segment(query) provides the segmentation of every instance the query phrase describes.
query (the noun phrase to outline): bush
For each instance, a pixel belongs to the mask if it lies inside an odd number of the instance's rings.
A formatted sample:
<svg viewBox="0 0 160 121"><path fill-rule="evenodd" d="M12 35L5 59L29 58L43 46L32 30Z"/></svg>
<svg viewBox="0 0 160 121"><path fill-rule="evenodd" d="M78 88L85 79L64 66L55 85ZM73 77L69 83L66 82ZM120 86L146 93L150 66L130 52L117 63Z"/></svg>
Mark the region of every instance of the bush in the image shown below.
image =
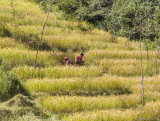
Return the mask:
<svg viewBox="0 0 160 121"><path fill-rule="evenodd" d="M11 98L17 94L21 93L25 95L30 96L29 92L28 92L20 80L19 79L18 80L16 76L9 72L3 73L1 71L0 80L0 99L1 101L5 101Z"/></svg>
<svg viewBox="0 0 160 121"><path fill-rule="evenodd" d="M10 33L9 29L2 24L0 24L0 37L11 37L11 33Z"/></svg>
<svg viewBox="0 0 160 121"><path fill-rule="evenodd" d="M112 33L116 35L121 36L129 37L132 39L140 39L140 32L142 35L142 37L152 40L154 39L156 35L159 36L156 30L158 30L159 19L158 19L160 15L159 13L160 9L158 7L157 9L157 4L160 2L156 0L154 1L144 1L136 0L132 1L128 0L116 0L113 4L110 12L107 14L106 15L105 22L106 20L106 30L108 30Z"/></svg>
<svg viewBox="0 0 160 121"><path fill-rule="evenodd" d="M0 57L0 66L1 66L3 58L2 57L1 55Z"/></svg>

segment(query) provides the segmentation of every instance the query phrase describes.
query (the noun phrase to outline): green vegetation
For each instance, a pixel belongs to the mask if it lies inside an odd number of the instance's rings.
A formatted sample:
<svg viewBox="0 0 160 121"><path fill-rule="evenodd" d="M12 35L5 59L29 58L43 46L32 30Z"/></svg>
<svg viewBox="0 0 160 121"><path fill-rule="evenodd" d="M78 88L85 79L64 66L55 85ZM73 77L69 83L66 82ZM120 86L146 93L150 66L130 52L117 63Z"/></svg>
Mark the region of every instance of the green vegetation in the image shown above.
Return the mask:
<svg viewBox="0 0 160 121"><path fill-rule="evenodd" d="M5 73L7 74L1 73L0 86L0 101L5 101L11 98L17 94L21 93L30 97L30 93L28 91L25 87L20 80L18 80L15 76L10 73Z"/></svg>
<svg viewBox="0 0 160 121"><path fill-rule="evenodd" d="M21 81L14 75L10 72L7 72L3 66L1 64L3 64L2 61L3 63L3 59L1 57L0 59L0 68L1 66L0 71L0 101L5 101L11 98L17 94L22 93L20 94L28 95L26 96L31 97L30 93L29 92Z"/></svg>
<svg viewBox="0 0 160 121"><path fill-rule="evenodd" d="M141 34L144 41L156 41L157 38L159 38L159 15L160 17L159 11L160 13L159 1L157 0L152 1L148 0L131 0L133 1L127 0L76 0L56 0L55 5L61 10L66 13L65 17L68 18L73 18L80 21L86 21L93 24L93 25L97 26L101 29L104 29L110 32L115 35L118 35L128 37L131 39L139 39ZM49 5L51 0L47 1L43 0L34 0L39 3L43 6L43 8L47 10L47 6L46 8L45 6Z"/></svg>

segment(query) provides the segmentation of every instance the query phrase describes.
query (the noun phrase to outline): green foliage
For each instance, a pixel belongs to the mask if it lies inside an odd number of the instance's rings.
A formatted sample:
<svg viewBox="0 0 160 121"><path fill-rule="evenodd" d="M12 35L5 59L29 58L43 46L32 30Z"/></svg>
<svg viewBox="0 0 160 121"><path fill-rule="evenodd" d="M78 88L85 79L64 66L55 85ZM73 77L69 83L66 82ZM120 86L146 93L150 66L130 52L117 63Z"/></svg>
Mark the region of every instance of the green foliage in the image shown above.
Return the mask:
<svg viewBox="0 0 160 121"><path fill-rule="evenodd" d="M60 10L64 11L67 15L67 17L76 18L78 20L83 21L87 21L94 24L95 25L99 26L100 28L104 28L103 26L104 18L105 20L105 15L109 13L109 9L110 10L113 3L113 0L81 0L57 0L55 4L57 5ZM43 9L46 5L46 1L48 5L49 3L50 5L50 0L35 0L35 2L40 3L41 6L43 6Z"/></svg>
<svg viewBox="0 0 160 121"><path fill-rule="evenodd" d="M20 80L19 79L18 80L16 76L9 72L3 73L2 71L0 74L1 79L0 77L0 100L3 101L7 100L11 98L17 94L21 93L28 96L30 95L29 93L24 86Z"/></svg>
<svg viewBox="0 0 160 121"><path fill-rule="evenodd" d="M1 55L0 58L0 66L1 66L3 59Z"/></svg>
<svg viewBox="0 0 160 121"><path fill-rule="evenodd" d="M58 0L57 4L60 10L64 10L65 12L69 14L73 14L77 9L78 5L78 0Z"/></svg>
<svg viewBox="0 0 160 121"><path fill-rule="evenodd" d="M11 32L9 30L4 24L0 23L0 37L11 37Z"/></svg>
<svg viewBox="0 0 160 121"><path fill-rule="evenodd" d="M159 2L158 0L153 1L147 0L143 1L137 0L131 0L133 1L127 0L57 0L55 3L56 6L66 14L68 14L64 16L71 18L75 18L78 20L83 21L87 21L97 26L101 29L104 29L111 32L111 33L115 35L129 37L130 39L134 39L136 40L140 39L140 34L142 34L142 37L148 39L152 41L154 41L155 37L159 37L158 32L160 27L159 25L160 21L159 16L160 18L160 7L158 6ZM43 6L46 7L46 3L51 5L51 0L35 0L35 2L39 3Z"/></svg>
<svg viewBox="0 0 160 121"><path fill-rule="evenodd" d="M153 40L157 33L156 31L158 26L155 24L159 23L159 19L158 21L157 18L159 15L157 15L157 12L160 11L160 8L156 5L160 2L156 1L152 2L153 1L148 1L148 0L143 2L143 1L136 0L132 1L128 0L118 0L116 1L115 1L110 12L106 18L106 24L107 22L106 30L107 28L110 32L115 34L118 35L130 37L132 39L139 39L141 33L143 38L147 38ZM157 22L154 22L155 21Z"/></svg>

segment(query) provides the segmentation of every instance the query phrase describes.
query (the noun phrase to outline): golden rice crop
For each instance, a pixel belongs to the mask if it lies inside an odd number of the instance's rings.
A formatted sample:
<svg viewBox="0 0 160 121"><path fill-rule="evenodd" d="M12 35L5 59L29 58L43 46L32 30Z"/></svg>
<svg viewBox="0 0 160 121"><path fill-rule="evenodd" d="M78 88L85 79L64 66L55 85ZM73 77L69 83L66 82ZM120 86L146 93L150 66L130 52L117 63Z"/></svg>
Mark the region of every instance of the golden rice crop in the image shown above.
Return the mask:
<svg viewBox="0 0 160 121"><path fill-rule="evenodd" d="M7 48L18 47L19 46L20 48L20 44L15 42L16 41L10 38L0 38L0 48ZM21 46L23 46L22 44Z"/></svg>
<svg viewBox="0 0 160 121"><path fill-rule="evenodd" d="M84 22L69 21L63 20L58 20L58 16L57 13L52 12L54 13L50 13L44 33L44 42L50 45L53 49L57 48L61 50L65 51L69 49L73 51L82 51L90 49L99 48L99 49L106 48L106 44L103 42L111 42L115 40L117 38L113 37L110 33L104 31L100 31L97 29L92 29L91 25L89 25ZM12 24L16 25L16 27L17 31L22 32L29 34L33 34L37 35L38 34L40 36L43 23L44 23L46 16L43 11L42 11L38 5L29 2L25 2L22 0L15 0L14 3L14 8L16 12L16 18L14 22L12 19ZM15 28L14 27L10 27L11 32L13 33L15 32ZM8 2L8 6L11 7L9 3ZM60 28L62 30L60 30L56 28ZM55 33L59 34L55 36ZM6 3L7 5L7 1L5 1Z"/></svg>
<svg viewBox="0 0 160 121"><path fill-rule="evenodd" d="M146 105L143 108L138 106L141 100L140 97L142 89L140 73L140 59L139 42L129 42L127 38L117 37L114 36L109 33L102 30L94 29L94 27L89 25L84 22L68 21L63 19L60 13L55 12L51 12L46 25L42 42L49 45L54 52L50 51L39 51L37 65L41 65L41 68L33 68L36 51L27 49L29 46L23 43L17 43L21 40L9 38L0 38L0 55L4 58L4 62L10 62L16 65L12 70L20 79L29 79L25 83L30 92L35 93L41 93L57 95L71 95L69 96L65 96L41 97L40 103L45 110L46 110L58 113L73 113L67 115L62 119L67 120L85 120L83 121L92 120L90 121L108 120L119 121L124 120L128 121L145 119L148 120L153 120L159 118L160 108L160 104L158 100L160 99L160 76L153 76L155 73L155 66L156 52L149 50L149 61L146 61L147 56L146 51L143 50L143 63L145 79L144 80L144 92ZM46 15L44 11L37 5L26 0L14 0L15 18L13 15L13 10L10 4L11 0L0 0L0 22L10 31L12 35L19 34L20 38L22 32L24 36L27 34L29 38L31 34L37 36L37 40L40 38L42 27L45 21ZM84 58L86 67L72 66L58 66L62 63L64 63L64 57L66 56L73 61L77 55L79 55L80 51L83 51L85 55ZM54 51L56 50L67 51L66 53ZM122 94L128 94L130 93L134 93L130 95L119 95ZM136 76L134 77L123 77L125 76ZM132 109L126 109L127 108L134 108ZM74 113L75 112L82 112L80 113ZM158 68L159 66L159 60L158 62ZM82 95L80 96L74 96L76 95ZM111 95L109 96L103 96L105 95ZM152 101L158 101L156 102L150 102Z"/></svg>
<svg viewBox="0 0 160 121"><path fill-rule="evenodd" d="M68 50L70 49L74 51L77 50L75 51L80 50L78 51L83 50L83 51L85 50L98 48L102 49L107 47L107 43L106 45L105 41L106 37L107 39L106 41L110 41L108 39L108 37L104 36L105 38L102 37L98 38L94 35L91 35L90 32L86 34L84 33L85 34L78 32L80 33L68 34L67 34L63 32L61 32L61 35L55 35L54 32L51 36L51 34L46 36L44 36L44 42L51 46L53 47L51 48L59 48L61 50ZM54 30L53 28L52 32ZM65 31L64 29L63 31ZM56 31L55 33L57 33Z"/></svg>
<svg viewBox="0 0 160 121"><path fill-rule="evenodd" d="M152 102L148 103L143 107L138 108L133 110L134 109L122 110L110 110L96 111L84 112L71 114L67 116L64 117L64 120L79 121L85 120L86 121L97 121L101 120L118 121L127 121L144 120L159 120L160 106L159 107L160 103L159 101L155 102Z"/></svg>
<svg viewBox="0 0 160 121"><path fill-rule="evenodd" d="M26 66L21 66L13 68L13 72L19 77L22 79L38 78L36 77L43 78L47 77L50 78L62 78L79 77L89 77L100 76L102 73L102 69L99 67L94 66L92 67L87 67L71 66L61 66L60 68L60 66L44 68L40 68L40 69L32 67Z"/></svg>
<svg viewBox="0 0 160 121"><path fill-rule="evenodd" d="M135 121L136 118L138 114L138 112L134 110L125 110L127 111L112 109L114 110L108 110L96 111L98 110L88 112L84 112L71 114L67 116L64 117L63 120L68 121Z"/></svg>
<svg viewBox="0 0 160 121"><path fill-rule="evenodd" d="M160 115L160 102L158 101L156 102L150 102L145 105L142 109L142 110L138 116L137 119L142 120L142 119L151 120L159 120L160 118L159 113Z"/></svg>
<svg viewBox="0 0 160 121"><path fill-rule="evenodd" d="M54 112L55 113L72 113L84 111L99 110L118 108L123 108L121 109L135 107L139 104L141 103L141 97L138 95L124 95L122 96L111 96L107 97L103 96L91 97L71 96L73 97L68 96L64 96L62 97L58 96L48 97L44 98L42 97L39 102L44 109L45 107L45 110Z"/></svg>
<svg viewBox="0 0 160 121"><path fill-rule="evenodd" d="M90 95L105 94L109 93L113 94L118 93L118 92L122 94L124 93L128 93L128 91L132 91L132 93L139 94L141 94L142 88L141 81L141 77L127 77L107 76L101 76L103 77L89 78L84 78L86 79L81 78L61 79L50 79L46 78L41 80L42 79L29 79L26 84L30 91L33 92L44 92L54 94L54 95L59 94L71 94L76 95L74 94L83 95ZM156 77L145 77L144 80L144 89L147 100L149 100L148 97L149 95L156 98L156 99L160 97L157 95L156 97L156 92L158 93L160 90L159 86L160 84L159 80L160 78L160 77L154 76Z"/></svg>
<svg viewBox="0 0 160 121"><path fill-rule="evenodd" d="M83 41L77 38L80 38L80 36L68 36L64 37L56 36L44 36L44 42L51 46L53 48L57 48L63 51L66 51L70 49L74 51L80 50L84 50L89 49L89 45L88 45L87 41Z"/></svg>
<svg viewBox="0 0 160 121"><path fill-rule="evenodd" d="M131 50L139 50L139 43L137 42L130 42L128 41L124 43L109 43L105 44L107 45L107 50L111 50L115 51L113 50L122 51L120 50L124 51L128 50L126 51Z"/></svg>
<svg viewBox="0 0 160 121"><path fill-rule="evenodd" d="M152 102L159 101L160 99L160 92L158 90L154 89L151 91L145 90L145 102L148 102L146 103L151 102L154 101Z"/></svg>
<svg viewBox="0 0 160 121"><path fill-rule="evenodd" d="M106 72L106 73L114 75L127 76L136 76L141 75L141 62L140 60L132 59L103 59L102 61L101 59L101 64L100 64ZM143 63L143 67L144 75L151 76L155 75L156 69L156 62L154 61L150 61L144 60ZM158 61L158 67L160 63Z"/></svg>
<svg viewBox="0 0 160 121"><path fill-rule="evenodd" d="M28 26L23 25L22 27L22 25L18 27L17 30L18 31L22 31L27 34L28 33L37 34L41 34L42 28L41 26L31 25L26 25ZM24 22L23 21L23 23L24 23Z"/></svg>
<svg viewBox="0 0 160 121"><path fill-rule="evenodd" d="M29 79L26 83L27 88L32 92L45 92L50 93L56 95L56 94L69 95L76 95L74 94L81 95L100 95L119 94L126 94L131 93L130 86L130 84L123 81L116 80L105 78L85 78L83 79L82 77L86 77L82 75L81 77L81 78L62 79L47 79L49 78L41 79Z"/></svg>
<svg viewBox="0 0 160 121"><path fill-rule="evenodd" d="M117 37L116 40L117 43L125 43L129 41L128 38L122 37Z"/></svg>
<svg viewBox="0 0 160 121"><path fill-rule="evenodd" d="M98 49L93 49L95 50L91 50L87 52L85 57L89 59L96 59L96 58L100 59L104 59L108 58L112 59L110 58L117 59L139 59L141 58L140 53L140 51L136 50L130 51L122 51L112 50L110 51L106 49L102 50ZM151 59L155 59L156 57L156 52L152 51L149 51L149 58ZM141 52L144 54L143 55L143 59L146 59L147 57L146 51Z"/></svg>
<svg viewBox="0 0 160 121"><path fill-rule="evenodd" d="M68 28L64 28L54 27L55 28L47 26L45 29L44 34L45 36L50 35L54 35L65 36L69 35L73 34L71 35L79 34L83 34L83 32L79 30L76 29L72 30Z"/></svg>
<svg viewBox="0 0 160 121"><path fill-rule="evenodd" d="M113 94L120 93L120 94L132 92L137 94L141 94L142 85L141 84L141 77L126 77L108 76L102 76L102 77L82 79L81 78L63 79L47 79L47 78L40 80L42 79L30 79L26 84L30 91L33 92L44 92L54 94L54 95L59 94L66 95L71 94L76 95L74 94L83 95L88 95L107 94ZM160 84L159 81L159 77L155 77L145 77L144 80L144 86L145 96L149 97L148 96L149 92L150 94L150 95L156 91L158 92L160 89L158 85ZM152 96L153 97L158 98L154 93Z"/></svg>
<svg viewBox="0 0 160 121"><path fill-rule="evenodd" d="M53 38L48 40L48 43L51 43L53 39L55 42L52 42L56 44L52 44L54 49L56 46L60 46L62 48L70 48L71 46L71 44L67 44L70 43L75 44L75 46L80 45L81 49L87 48L93 46L100 48L105 44L103 43L97 43L100 41L103 42L108 42L117 41L118 43L122 43L126 42L127 39L118 37L120 38L113 37L110 33L100 30L96 29L92 29L88 31L84 32L80 29L83 28L87 30L90 26L84 22L69 21L63 20L58 20L57 16L59 16L58 13L53 13L55 12L51 13L50 14L45 30L47 30L44 33L46 36L49 33L53 35L56 35L53 33L57 33L62 34L59 36L66 35L67 32L69 34L67 35L72 35L72 37L68 36L68 39L65 39L67 42L62 41L67 37L60 38L60 43L56 43L56 39L58 38L56 37L52 37L51 38ZM15 5L14 7L17 13L16 14L16 18L15 23L22 26L18 26L18 30L24 31L26 33L40 33L40 32L42 28L39 26L35 26L38 22L39 24L38 25L42 24L44 23L44 19L46 16L42 10L40 9L38 5L29 2L25 2L22 0L16 0L14 1ZM10 7L10 5L7 0L4 3ZM48 31L47 27L50 27L50 28L49 32L47 32ZM97 42L92 44L90 43L94 41L96 41ZM56 28L61 28L61 31L60 31ZM86 41L86 40L89 42L88 44ZM78 41L76 40L73 39L78 39ZM29 26L32 25L34 25L34 27L33 26ZM25 9L25 11L22 10ZM55 26L53 27L50 26ZM94 46L97 45L99 46Z"/></svg>
<svg viewBox="0 0 160 121"><path fill-rule="evenodd" d="M0 54L5 58L3 59L7 59L7 61L11 61L11 62L16 64L14 65L33 65L34 63L35 58L36 54L36 51L32 51L24 49L24 50L16 48L12 49L14 48L3 48L5 49L0 49ZM37 63L38 65L47 66L60 65L60 63L63 59L65 55L63 53L59 52L51 52L39 51L38 60L37 58ZM71 54L70 56L72 56Z"/></svg>

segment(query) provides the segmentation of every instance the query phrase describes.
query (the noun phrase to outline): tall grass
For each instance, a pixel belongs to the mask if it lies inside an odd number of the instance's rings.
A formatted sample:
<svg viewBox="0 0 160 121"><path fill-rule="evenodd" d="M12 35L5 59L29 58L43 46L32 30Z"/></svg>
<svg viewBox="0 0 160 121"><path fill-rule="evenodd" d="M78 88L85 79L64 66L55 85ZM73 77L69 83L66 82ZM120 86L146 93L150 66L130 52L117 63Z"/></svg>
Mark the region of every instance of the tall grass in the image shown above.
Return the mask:
<svg viewBox="0 0 160 121"><path fill-rule="evenodd" d="M35 79L31 79L26 82L26 84L28 88L31 92L46 92L55 95L57 94L62 95L101 95L120 94L127 94L131 93L129 82L128 84L124 81L122 82L118 80L112 80L105 78L82 78L86 76L83 76L83 74L79 80L79 78L67 79L41 79L43 80Z"/></svg>

